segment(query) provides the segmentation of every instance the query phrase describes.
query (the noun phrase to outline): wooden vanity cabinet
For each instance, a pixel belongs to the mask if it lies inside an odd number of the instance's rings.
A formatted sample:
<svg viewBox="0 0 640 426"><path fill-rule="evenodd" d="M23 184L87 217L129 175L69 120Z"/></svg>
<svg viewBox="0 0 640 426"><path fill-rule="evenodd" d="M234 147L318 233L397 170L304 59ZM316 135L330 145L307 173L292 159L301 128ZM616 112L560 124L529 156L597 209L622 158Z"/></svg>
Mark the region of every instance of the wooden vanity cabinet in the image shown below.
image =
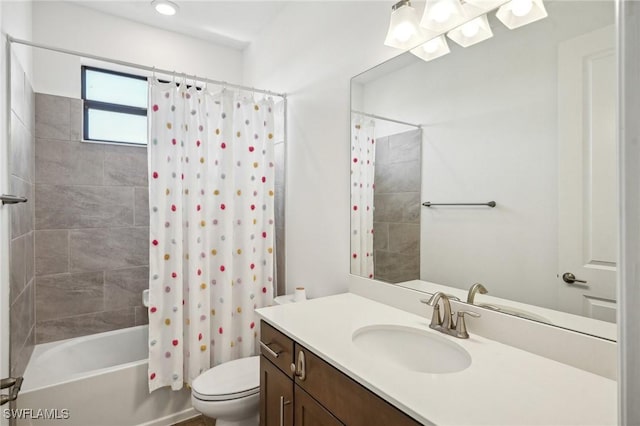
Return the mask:
<svg viewBox="0 0 640 426"><path fill-rule="evenodd" d="M280 347L291 345L291 352L272 353L261 345L261 377L260 426L337 426L341 425L354 426L388 426L416 426L421 424L321 359L316 355L267 324L261 321L262 342L273 350L273 342L277 342ZM290 361L285 371L283 361L286 356ZM297 366L294 374L290 364ZM273 360L279 361L278 367Z"/></svg>

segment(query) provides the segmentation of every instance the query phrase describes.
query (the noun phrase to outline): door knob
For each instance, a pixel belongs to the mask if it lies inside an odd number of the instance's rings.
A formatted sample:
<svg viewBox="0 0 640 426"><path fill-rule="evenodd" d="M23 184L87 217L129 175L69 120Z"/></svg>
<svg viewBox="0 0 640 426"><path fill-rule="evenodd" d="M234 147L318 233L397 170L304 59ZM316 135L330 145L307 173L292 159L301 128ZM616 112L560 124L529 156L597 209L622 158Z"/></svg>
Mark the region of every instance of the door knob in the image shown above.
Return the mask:
<svg viewBox="0 0 640 426"><path fill-rule="evenodd" d="M588 282L584 280L577 279L574 274L570 272L567 272L562 275L562 280L568 284L581 283L585 284Z"/></svg>

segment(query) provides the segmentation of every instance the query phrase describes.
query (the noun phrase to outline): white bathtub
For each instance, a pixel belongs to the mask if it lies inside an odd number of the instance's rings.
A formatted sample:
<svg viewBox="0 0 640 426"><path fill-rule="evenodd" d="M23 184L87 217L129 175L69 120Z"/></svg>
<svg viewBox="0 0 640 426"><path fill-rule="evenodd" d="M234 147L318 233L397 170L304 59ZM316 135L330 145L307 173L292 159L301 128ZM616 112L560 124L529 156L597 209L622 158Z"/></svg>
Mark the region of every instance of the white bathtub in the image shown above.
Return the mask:
<svg viewBox="0 0 640 426"><path fill-rule="evenodd" d="M19 426L44 426L49 424L60 426L98 426L169 425L197 415L190 404L190 393L187 389L177 392L166 389L157 390L149 395L147 383L148 365L147 354L148 326L140 326L131 328L102 333L45 344L36 345L24 375L24 381L18 401L18 409L32 409L35 416L37 409L68 410L69 418L65 420L22 419L17 422Z"/></svg>

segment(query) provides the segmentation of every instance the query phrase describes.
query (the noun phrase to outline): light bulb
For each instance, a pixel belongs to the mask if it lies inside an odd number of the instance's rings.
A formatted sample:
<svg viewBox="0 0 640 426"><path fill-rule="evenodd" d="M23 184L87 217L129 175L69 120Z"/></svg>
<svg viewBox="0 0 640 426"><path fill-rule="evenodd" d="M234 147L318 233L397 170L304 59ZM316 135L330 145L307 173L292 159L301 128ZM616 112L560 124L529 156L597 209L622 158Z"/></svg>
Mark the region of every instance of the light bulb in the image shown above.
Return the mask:
<svg viewBox="0 0 640 426"><path fill-rule="evenodd" d="M439 40L440 39L436 38L427 42L422 46L424 51L427 53L432 54L436 52L439 49L440 45Z"/></svg>
<svg viewBox="0 0 640 426"><path fill-rule="evenodd" d="M479 26L478 18L468 22L461 27L461 33L466 37L471 38L477 35L480 29L480 24Z"/></svg>
<svg viewBox="0 0 640 426"><path fill-rule="evenodd" d="M151 3L157 12L163 15L170 16L177 14L178 6L174 3L167 0L155 0Z"/></svg>
<svg viewBox="0 0 640 426"><path fill-rule="evenodd" d="M396 26L393 32L393 37L400 42L407 42L415 32L415 28L409 22L403 22Z"/></svg>
<svg viewBox="0 0 640 426"><path fill-rule="evenodd" d="M432 6L432 10L431 15L433 19L440 24L448 21L451 16L453 12L453 8L452 4L448 1L444 0L437 3Z"/></svg>
<svg viewBox="0 0 640 426"><path fill-rule="evenodd" d="M511 0L511 10L514 16L521 17L527 15L531 10L533 6L532 0Z"/></svg>

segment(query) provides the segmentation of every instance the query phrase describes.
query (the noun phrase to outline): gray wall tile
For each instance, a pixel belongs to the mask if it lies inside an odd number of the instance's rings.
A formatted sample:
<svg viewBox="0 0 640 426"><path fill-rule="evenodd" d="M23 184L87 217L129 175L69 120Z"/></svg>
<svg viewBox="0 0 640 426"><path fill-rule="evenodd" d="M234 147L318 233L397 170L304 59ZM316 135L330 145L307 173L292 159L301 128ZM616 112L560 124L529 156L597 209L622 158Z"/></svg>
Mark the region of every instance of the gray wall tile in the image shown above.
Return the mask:
<svg viewBox="0 0 640 426"><path fill-rule="evenodd" d="M11 113L11 131L10 150L11 154L10 159L10 173L19 177L28 182L33 182L34 156L34 150L33 137L18 118L15 113Z"/></svg>
<svg viewBox="0 0 640 426"><path fill-rule="evenodd" d="M25 101L26 105L25 116L23 122L25 127L32 136L35 137L35 94L31 82L27 79L25 82Z"/></svg>
<svg viewBox="0 0 640 426"><path fill-rule="evenodd" d="M419 278L420 224L421 201L420 196L421 175L420 171L422 135L420 129L380 138L376 141L376 166L374 204L374 274L377 279L395 283Z"/></svg>
<svg viewBox="0 0 640 426"><path fill-rule="evenodd" d="M274 162L275 166L274 183L274 211L276 250L275 254L276 268L276 295L286 294L286 271L285 252L286 248L285 243L286 222L285 211L285 178L286 150L285 143L277 143L274 147Z"/></svg>
<svg viewBox="0 0 640 426"><path fill-rule="evenodd" d="M81 314L104 311L104 272L96 272L39 276L36 280L36 305L38 321L69 317Z"/></svg>
<svg viewBox="0 0 640 426"><path fill-rule="evenodd" d="M146 265L142 267L105 271L105 287L104 291L105 301L105 310L113 310L142 305L142 291L149 288L149 269Z"/></svg>
<svg viewBox="0 0 640 426"><path fill-rule="evenodd" d="M144 266L148 264L148 227L135 227L133 228L102 228L70 231L70 265L71 271L91 271L108 270L139 266Z"/></svg>
<svg viewBox="0 0 640 426"><path fill-rule="evenodd" d="M419 254L420 250L420 224L400 223L391 223L389 226L389 251L406 254Z"/></svg>
<svg viewBox="0 0 640 426"><path fill-rule="evenodd" d="M419 223L420 219L420 212L421 206L419 192L413 193L402 193L376 194L374 197L374 222L388 222Z"/></svg>
<svg viewBox="0 0 640 426"><path fill-rule="evenodd" d="M12 345L11 350L11 376L15 377L19 376L23 376L33 351L35 343L35 324L33 324L30 330L27 338L24 344L20 347Z"/></svg>
<svg viewBox="0 0 640 426"><path fill-rule="evenodd" d="M113 226L124 226L133 225L133 188L119 187L84 186L62 186L36 185L36 229L60 229Z"/></svg>
<svg viewBox="0 0 640 426"><path fill-rule="evenodd" d="M376 164L375 175L375 193L382 193L413 192L419 192L421 187L421 173L419 160L406 162L385 164Z"/></svg>
<svg viewBox="0 0 640 426"><path fill-rule="evenodd" d="M10 246L10 300L13 301L20 295L26 285L25 244L26 239L24 235L11 241Z"/></svg>
<svg viewBox="0 0 640 426"><path fill-rule="evenodd" d="M10 310L10 332L11 346L16 345L17 348L21 348L25 343L32 327L35 321L34 298L34 286L32 280L24 289L11 305Z"/></svg>
<svg viewBox="0 0 640 426"><path fill-rule="evenodd" d="M32 86L15 57L13 55L11 86L11 139L9 144L10 186L10 193L26 197L29 202L17 204L11 207L10 214L12 242L10 248L10 298L11 302L9 316L10 322L11 374L22 375L32 351L34 343L35 308L34 261L34 208L33 189L35 154L35 146L33 137L34 125L34 102Z"/></svg>
<svg viewBox="0 0 640 426"><path fill-rule="evenodd" d="M38 321L36 327L36 343L42 343L98 333L123 328L135 326L135 314L134 307L122 310L94 313L64 318L44 321Z"/></svg>
<svg viewBox="0 0 640 426"><path fill-rule="evenodd" d="M111 185L134 186L144 187L148 186L147 165L147 152L146 148L116 146L109 146L105 145L104 170L104 185Z"/></svg>
<svg viewBox="0 0 640 426"><path fill-rule="evenodd" d="M374 222L374 250L384 250L388 249L389 243L389 223Z"/></svg>
<svg viewBox="0 0 640 426"><path fill-rule="evenodd" d="M148 324L148 308L144 307L135 307L135 324L136 326L140 325L144 325Z"/></svg>
<svg viewBox="0 0 640 426"><path fill-rule="evenodd" d="M149 196L147 187L136 187L134 197L135 212L134 223L137 226L149 226Z"/></svg>
<svg viewBox="0 0 640 426"><path fill-rule="evenodd" d="M72 141L65 141L41 138L36 138L36 183L44 184L79 185L103 185L103 168L104 154L102 145Z"/></svg>
<svg viewBox="0 0 640 426"><path fill-rule="evenodd" d="M375 138L375 150L376 148L375 157L375 162L376 166L389 163L390 162L389 143L389 137Z"/></svg>
<svg viewBox="0 0 640 426"><path fill-rule="evenodd" d="M34 127L38 138L35 144L36 189L32 191L36 202L31 204L36 222L15 221L16 232L28 232L35 222L37 228L35 245L38 292L36 338L39 342L51 341L146 323L146 310L134 310L141 305L141 291L148 286L148 208L147 153L145 148L122 147L79 142L82 138L82 100L38 94L33 102L37 107ZM108 286L103 283L106 275Z"/></svg>
<svg viewBox="0 0 640 426"><path fill-rule="evenodd" d="M376 279L380 279L388 282L395 283L411 280L419 278L419 255L406 255L379 250L375 252L374 265Z"/></svg>
<svg viewBox="0 0 640 426"><path fill-rule="evenodd" d="M27 197L27 203L21 203L11 206L10 214L11 220L11 232L12 238L28 233L34 229L34 199L32 191L33 187L29 182L15 176L10 176L11 193L15 195Z"/></svg>
<svg viewBox="0 0 640 426"><path fill-rule="evenodd" d="M41 94L36 94L35 111L36 120L35 131L35 136L39 138L70 140L70 98Z"/></svg>
<svg viewBox="0 0 640 426"><path fill-rule="evenodd" d="M399 134L389 136L389 141L388 162L393 163L411 161L416 161L420 162L421 158L422 133L420 129Z"/></svg>
<svg viewBox="0 0 640 426"><path fill-rule="evenodd" d="M35 266L37 275L55 274L68 272L69 260L69 246L68 242L69 238L69 231L65 230L39 230L35 232L35 246L36 251Z"/></svg>
<svg viewBox="0 0 640 426"><path fill-rule="evenodd" d="M34 277L35 267L35 233L33 231L23 236L25 243L25 281L28 282Z"/></svg>
<svg viewBox="0 0 640 426"><path fill-rule="evenodd" d="M75 141L82 140L82 130L83 116L82 99L70 99L70 140Z"/></svg>

